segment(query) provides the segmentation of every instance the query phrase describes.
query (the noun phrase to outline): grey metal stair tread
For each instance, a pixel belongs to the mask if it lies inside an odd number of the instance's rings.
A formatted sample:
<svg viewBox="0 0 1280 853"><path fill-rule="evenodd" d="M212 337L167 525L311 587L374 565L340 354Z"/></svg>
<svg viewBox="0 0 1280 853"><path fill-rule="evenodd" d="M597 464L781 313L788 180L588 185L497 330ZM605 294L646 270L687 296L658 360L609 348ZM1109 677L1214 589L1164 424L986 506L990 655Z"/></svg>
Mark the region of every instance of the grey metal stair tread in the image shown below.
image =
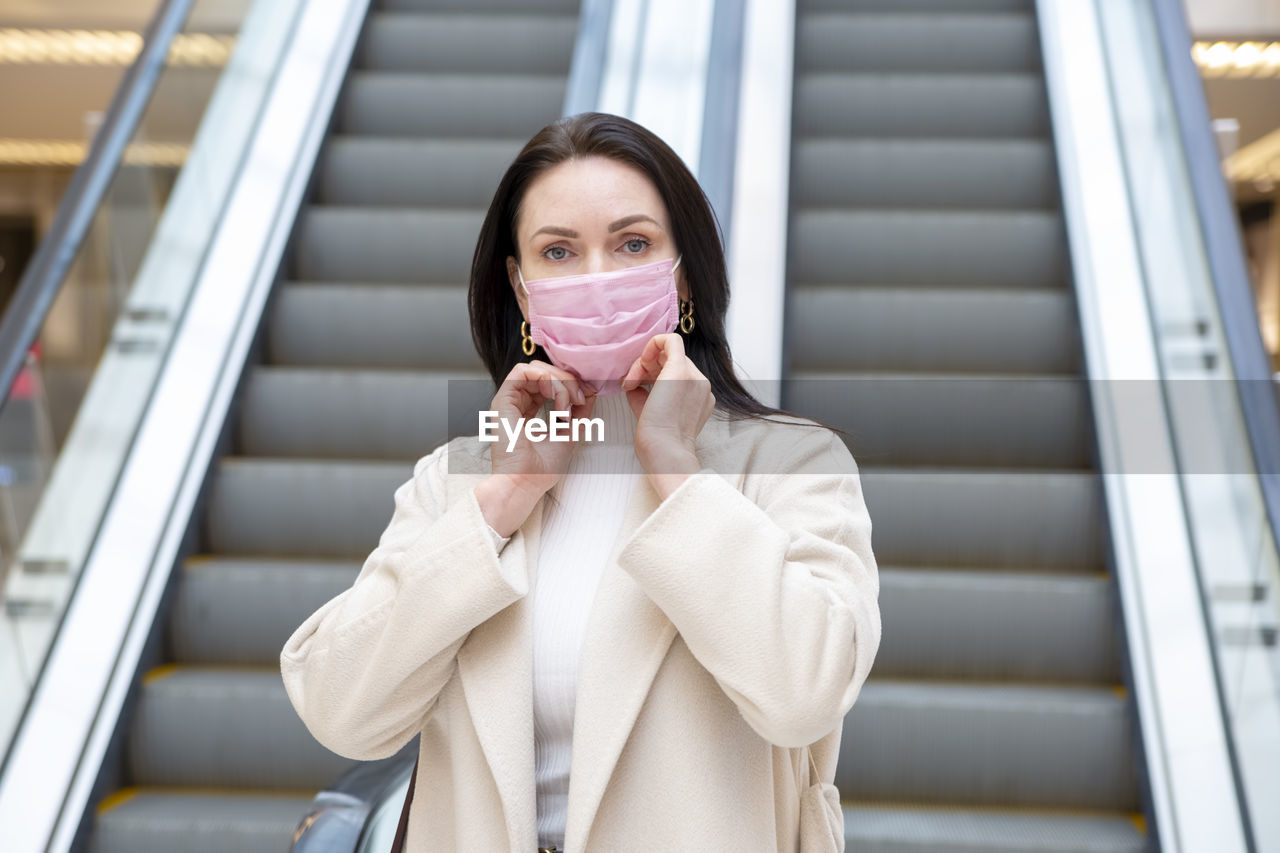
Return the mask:
<svg viewBox="0 0 1280 853"><path fill-rule="evenodd" d="M1089 437L1091 426L1087 386L1079 377L845 372L820 374L794 372L786 385L788 405L818 420L840 426L852 433L851 447L862 464L909 464L915 466L981 466L1057 468L1086 468L1091 464Z"/></svg>
<svg viewBox="0 0 1280 853"><path fill-rule="evenodd" d="M540 12L561 14L578 12L581 0L380 0L379 8L388 11L433 12L457 12L499 14Z"/></svg>
<svg viewBox="0 0 1280 853"><path fill-rule="evenodd" d="M345 93L337 111L339 129L345 133L392 135L432 135L445 137L512 136L527 138L560 114L566 85L565 75L439 74L356 71L348 77Z"/></svg>
<svg viewBox="0 0 1280 853"><path fill-rule="evenodd" d="M486 208L504 171L522 147L524 140L493 138L456 139L424 139L342 136L328 140L318 170L317 201L328 205L359 204Z"/></svg>
<svg viewBox="0 0 1280 853"><path fill-rule="evenodd" d="M1114 812L1087 812L1065 813L1061 810L1010 809L997 807L946 806L901 802L843 802L847 848L862 853L1077 853L1141 853L1147 849L1148 834L1135 822L1141 816Z"/></svg>
<svg viewBox="0 0 1280 853"><path fill-rule="evenodd" d="M790 288L784 334L790 363L796 371L845 368L856 365L859 370L926 370L1070 373L1080 368L1078 327L1074 299L1066 289L952 288L867 285L810 286L796 283Z"/></svg>
<svg viewBox="0 0 1280 853"><path fill-rule="evenodd" d="M1006 804L1133 811L1140 807L1128 699L1123 691L1108 687L888 680L874 678L866 683L852 712L846 718L836 781L844 796L855 799L934 801L955 804Z"/></svg>
<svg viewBox="0 0 1280 853"><path fill-rule="evenodd" d="M212 792L204 790L133 788L120 793L109 806L98 813L88 849L92 853L164 853L180 850L184 853L275 853L284 849L301 819L311 807L314 795L300 791L294 794L249 789L233 792Z"/></svg>
<svg viewBox="0 0 1280 853"><path fill-rule="evenodd" d="M1050 132L1048 112L1042 77L1032 73L938 74L809 72L797 76L793 108L795 133L799 136L812 135L903 136L994 138L1007 137L1044 137Z"/></svg>
<svg viewBox="0 0 1280 853"><path fill-rule="evenodd" d="M487 13L410 13L398 12L372 12L367 23L357 61L361 69L498 73L567 74L577 33L577 14L508 14L497 18Z"/></svg>
<svg viewBox="0 0 1280 853"><path fill-rule="evenodd" d="M845 11L815 12L801 16L797 23L797 66L800 71L830 70L931 71L970 72L1039 70L1038 36L1034 16L1025 12L1015 13L950 12L941 8L938 13L925 16L908 13Z"/></svg>
<svg viewBox="0 0 1280 853"><path fill-rule="evenodd" d="M301 560L215 557L203 556L185 561L168 618L168 632L171 654L179 664L222 663L270 666L278 664L281 647L296 628L318 608L354 583L362 564L360 560Z"/></svg>
<svg viewBox="0 0 1280 853"><path fill-rule="evenodd" d="M876 558L890 564L982 567L1031 566L1050 567L1065 571L1096 571L1103 563L1102 499L1100 479L1096 473L1080 471L911 468L860 464L860 479L871 516L875 521Z"/></svg>
<svg viewBox="0 0 1280 853"><path fill-rule="evenodd" d="M833 206L899 208L1051 208L1059 202L1053 151L1047 139L953 139L822 137L797 140L794 144L790 194L796 207Z"/></svg>
<svg viewBox="0 0 1280 853"><path fill-rule="evenodd" d="M474 246L484 217L483 210L330 206L311 206L301 214L298 228L295 272L297 277L318 280L352 280L456 282L468 280Z"/></svg>
<svg viewBox="0 0 1280 853"><path fill-rule="evenodd" d="M131 726L127 755L132 778L140 785L286 789L321 789L355 762L328 751L313 738L294 709L284 689L277 665L269 668L202 667L170 666L148 674L144 681Z"/></svg>
<svg viewBox="0 0 1280 853"><path fill-rule="evenodd" d="M242 453L254 456L399 460L420 458L453 435L476 433L478 412L488 408L495 390L485 374L427 370L372 370L258 366L252 368L244 389L239 419L239 436Z"/></svg>
<svg viewBox="0 0 1280 853"><path fill-rule="evenodd" d="M869 290L875 289L892 290L902 293L933 290L944 290L954 293L993 291L1008 294L1019 291L1030 291L1060 293L1070 293L1068 283L1060 276L1047 281L1042 279L1010 279L1002 281L979 283L967 282L953 276L943 275L934 280L926 278L910 281L877 280L872 278L852 280L845 275L802 277L791 274L789 278L788 289L798 291L807 289L832 291Z"/></svg>
<svg viewBox="0 0 1280 853"><path fill-rule="evenodd" d="M1034 12L1036 0L799 0L797 7L802 14L826 11L890 12L897 13L906 12L936 14L984 13L1003 12ZM418 0L418 2L429 2L429 0Z"/></svg>
<svg viewBox="0 0 1280 853"><path fill-rule="evenodd" d="M880 566L880 606L884 623L896 627L883 638L875 663L875 676L891 678L969 678L1075 682L1119 682L1121 676L1114 590L1109 575L1011 571L937 570Z"/></svg>
<svg viewBox="0 0 1280 853"><path fill-rule="evenodd" d="M790 272L795 280L835 280L991 286L1012 286L1029 281L1057 284L1064 279L1067 257L1064 227L1058 211L1026 210L1011 211L971 210L960 211L857 209L799 209L792 212Z"/></svg>
<svg viewBox="0 0 1280 853"><path fill-rule="evenodd" d="M387 283L311 283L289 282L278 286L275 305L267 319L266 362L276 364L364 368L420 368L487 377L474 347L468 323L458 321L467 316L467 285L435 285Z"/></svg>
<svg viewBox="0 0 1280 853"><path fill-rule="evenodd" d="M208 551L219 554L240 555L337 558L346 557L363 558L374 548L394 511L394 490L411 478L415 459L396 462L291 460L224 457L215 466L205 518Z"/></svg>

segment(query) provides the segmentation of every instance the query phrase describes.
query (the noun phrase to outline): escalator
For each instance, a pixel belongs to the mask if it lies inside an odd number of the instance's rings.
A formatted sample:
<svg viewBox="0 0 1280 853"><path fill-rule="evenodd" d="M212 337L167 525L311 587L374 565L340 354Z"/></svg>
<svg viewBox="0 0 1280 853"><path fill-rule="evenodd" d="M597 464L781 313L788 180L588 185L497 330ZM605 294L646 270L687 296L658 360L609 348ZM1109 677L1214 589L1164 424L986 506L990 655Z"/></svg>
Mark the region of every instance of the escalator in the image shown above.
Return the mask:
<svg viewBox="0 0 1280 853"><path fill-rule="evenodd" d="M1080 237L1082 195L1133 215L1113 231L1150 254L1184 249L1205 206L1119 186L1171 182L1130 144L1126 173L1081 168L1072 144L1102 138L1086 109L1122 122L1125 137L1144 130L1080 78L1110 74L1113 93L1144 92L1134 73L1164 74L1142 51L1159 40L1121 27L1117 4L1038 0L797 0L789 162L778 144L765 165L740 154L787 123L748 108L731 124L708 83L703 132L664 125L667 138L702 139L701 164L722 160L734 190L717 194L741 239L767 245L772 224L740 215L731 202L789 182L782 406L846 429L873 519L885 634L871 679L847 719L837 773L850 851L1113 851L1270 848L1227 838L1244 823L1247 785L1266 803L1270 730L1242 728L1272 713L1229 716L1239 754L1214 741L1220 690L1244 665L1212 671L1201 605L1241 618L1203 591L1225 588L1210 558L1178 564L1150 539L1197 538L1200 549L1257 542L1256 528L1229 540L1215 499L1137 506L1155 492L1115 499L1125 460L1109 438L1119 417L1097 388L1121 358L1099 347L1099 296L1151 286L1150 276L1097 274L1124 253ZM384 849L399 813L415 743L383 762L355 763L324 750L299 721L279 678L279 651L293 629L354 580L416 459L451 435L449 379L485 378L464 319L471 252L493 187L523 142L565 108L638 109L671 84L672 67L645 52L698 29L657 9L586 0L395 0L271 3L254 7L165 212L115 326L72 434L39 501L46 524L20 538L3 611L20 630L48 630L51 650L38 678L22 685L25 711L0 773L5 850L198 851ZM117 156L142 125L141 108L189 2L164 0L146 52L107 117ZM779 7L764 0L746 5L742 75L762 82L760 52L783 27ZM1191 317L1133 299L1121 335L1213 326L1212 313ZM756 258L732 274L741 305L783 288ZM0 356L28 351L47 308L0 333ZM1153 418L1143 435L1225 445L1225 440ZM72 279L52 263L19 289L48 297ZM63 205L78 216L110 206L88 180ZM1207 272L1190 298L1155 276L1178 310L1215 299ZM1141 216L1154 206L1183 215L1176 241ZM74 258L83 238L56 227L48 258ZM715 2L719 42L734 43L732 0ZM111 435L121 468L83 465ZM1070 24L1088 9L1116 16L1106 30ZM1250 578L1257 607L1266 609L1264 552ZM1105 34L1108 68L1076 59ZM743 107L778 97L742 81ZM93 476L99 506L70 501ZM159 279L184 279L183 293L154 294ZM1193 273L1209 267L1191 253L1170 262ZM264 224L242 199L285 213ZM85 176L117 171L107 156ZM221 322L187 305L224 310Z"/></svg>
<svg viewBox="0 0 1280 853"><path fill-rule="evenodd" d="M319 606L350 584L390 513L392 491L410 475L413 461L446 437L446 380L483 374L466 325L466 286L475 236L501 172L532 133L560 115L579 14L575 0L382 0L370 13L306 202L298 215L291 252L279 276L187 539L190 543L158 620L135 700L122 717L114 759L105 764L88 849L95 852L283 850L316 793L355 763L330 753L313 740L290 705L279 676L279 652L290 633Z"/></svg>
<svg viewBox="0 0 1280 853"><path fill-rule="evenodd" d="M1117 585L1110 570L1109 541L1040 53L1034 2L1027 0L801 0L796 22L784 406L847 429L874 521L885 634L872 676L847 719L836 781L844 798L848 843L856 850L1143 850L1152 844L1137 716L1126 683L1126 650Z"/></svg>

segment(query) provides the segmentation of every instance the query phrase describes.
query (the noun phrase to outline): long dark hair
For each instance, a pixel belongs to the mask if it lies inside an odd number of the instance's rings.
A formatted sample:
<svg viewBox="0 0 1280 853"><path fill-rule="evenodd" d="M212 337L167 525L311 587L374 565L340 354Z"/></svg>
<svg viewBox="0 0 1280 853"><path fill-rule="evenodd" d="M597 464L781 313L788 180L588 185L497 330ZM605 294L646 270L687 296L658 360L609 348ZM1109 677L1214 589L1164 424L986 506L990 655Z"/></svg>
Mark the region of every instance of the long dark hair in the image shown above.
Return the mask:
<svg viewBox="0 0 1280 853"><path fill-rule="evenodd" d="M519 361L527 360L521 349L522 314L509 282L506 257L520 258L514 227L522 199L533 180L547 169L574 158L603 156L639 169L653 182L669 213L674 239L680 250L690 296L696 308L695 329L683 336L686 354L709 381L718 406L731 416L750 417L792 414L766 405L750 395L735 376L724 326L730 291L718 222L704 191L676 153L653 132L621 116L589 111L557 120L534 135L512 162L499 183L483 223L473 257L468 300L473 341L495 384L500 384ZM531 357L551 362L540 346Z"/></svg>

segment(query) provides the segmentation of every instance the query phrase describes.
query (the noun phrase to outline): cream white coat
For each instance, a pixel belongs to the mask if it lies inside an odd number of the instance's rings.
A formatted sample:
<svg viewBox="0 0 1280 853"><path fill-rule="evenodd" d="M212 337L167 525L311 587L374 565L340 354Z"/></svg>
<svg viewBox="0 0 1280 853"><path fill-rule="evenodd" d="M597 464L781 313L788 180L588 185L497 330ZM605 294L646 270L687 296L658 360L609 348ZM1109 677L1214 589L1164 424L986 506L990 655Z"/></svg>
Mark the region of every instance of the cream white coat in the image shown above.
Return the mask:
<svg viewBox="0 0 1280 853"><path fill-rule="evenodd" d="M565 846L570 853L633 851L796 851L800 787L807 769L803 746L811 743L820 778L833 782L843 723L870 671L880 640L879 584L868 516L854 458L831 431L797 422L730 421L715 413L696 441L702 469L662 502L643 477L637 484L594 603L582 657L576 703ZM412 478L396 490L394 515L352 586L320 608L295 631L282 650L281 670L289 698L310 731L326 748L363 761L389 756L420 732L420 764L407 838L407 851L535 851L536 845L530 591L537 565L541 503L498 555L473 492L489 470L489 445L463 437L418 461Z"/></svg>

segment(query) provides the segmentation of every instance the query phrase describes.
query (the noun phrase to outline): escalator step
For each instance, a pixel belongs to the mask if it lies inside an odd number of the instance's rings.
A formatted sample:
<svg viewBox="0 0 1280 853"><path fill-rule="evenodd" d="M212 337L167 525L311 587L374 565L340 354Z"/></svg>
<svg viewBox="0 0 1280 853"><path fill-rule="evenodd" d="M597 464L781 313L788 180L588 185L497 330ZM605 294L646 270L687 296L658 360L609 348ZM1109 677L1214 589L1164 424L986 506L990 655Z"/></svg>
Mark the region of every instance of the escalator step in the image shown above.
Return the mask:
<svg viewBox="0 0 1280 853"><path fill-rule="evenodd" d="M379 539L394 511L393 491L411 478L414 462L332 462L224 457L215 466L205 520L208 550L223 555L338 558L363 559Z"/></svg>
<svg viewBox="0 0 1280 853"><path fill-rule="evenodd" d="M951 13L944 8L938 14L818 13L801 16L797 29L797 67L800 72L874 70L880 72L912 71L931 72L953 72L1038 71L1040 62L1035 20L1031 14L995 14Z"/></svg>
<svg viewBox="0 0 1280 853"><path fill-rule="evenodd" d="M88 849L90 853L224 853L278 853L284 849L298 824L312 805L312 794L301 792L292 795L266 791L241 790L224 792L131 788L118 793L100 807Z"/></svg>
<svg viewBox="0 0 1280 853"><path fill-rule="evenodd" d="M185 561L168 620L169 641L175 662L186 664L232 664L269 667L279 665L280 651L295 629L323 604L352 585L361 567L360 560L334 561L234 558L203 556Z"/></svg>
<svg viewBox="0 0 1280 853"><path fill-rule="evenodd" d="M1061 217L1056 211L934 211L797 209L792 216L792 279L799 283L838 281L911 284L964 285L983 287L1062 286L1068 257Z"/></svg>
<svg viewBox="0 0 1280 853"><path fill-rule="evenodd" d="M905 803L844 804L847 850L863 853L1073 853L1142 853L1148 849L1145 826L1140 814L1127 816L1108 813L1046 811L961 807L944 807Z"/></svg>
<svg viewBox="0 0 1280 853"><path fill-rule="evenodd" d="M522 14L536 12L540 13L577 14L581 0L379 0L379 8L385 11L495 13L515 13Z"/></svg>
<svg viewBox="0 0 1280 853"><path fill-rule="evenodd" d="M962 138L1045 137L1050 131L1043 81L1038 75L1012 73L990 74L866 74L810 73L798 77L795 89L794 124L797 135L845 135L895 137L958 137Z"/></svg>
<svg viewBox="0 0 1280 853"><path fill-rule="evenodd" d="M482 374L460 381L458 372L331 369L254 366L245 387L239 422L241 452L250 456L416 461L453 435L478 433L477 412L488 407L493 394L492 383Z"/></svg>
<svg viewBox="0 0 1280 853"><path fill-rule="evenodd" d="M977 679L1071 683L1119 683L1121 678L1114 589L1109 575L1016 571L956 571L880 566L880 605L884 624L896 627L886 633L876 656L874 676L892 679L913 678Z"/></svg>
<svg viewBox="0 0 1280 853"><path fill-rule="evenodd" d="M396 72L356 72L349 76L345 93L337 111L340 132L379 135L462 137L487 136L526 139L560 114L566 86L564 75L439 74L431 75Z"/></svg>
<svg viewBox="0 0 1280 853"><path fill-rule="evenodd" d="M1011 12L1032 13L1035 9L1035 0L798 0L797 9L802 13L830 11L871 12L919 12L935 14L985 13L1000 13ZM394 0L394 2L414 2L414 0ZM432 0L416 0L421 4ZM451 2L462 2L462 0L451 0Z"/></svg>
<svg viewBox="0 0 1280 853"><path fill-rule="evenodd" d="M849 442L860 464L871 466L889 465L1080 469L1090 465L1088 386L1076 376L1007 376L905 373L857 373L844 371L827 373L793 372L787 389L789 405L820 421L841 426L853 434Z"/></svg>
<svg viewBox="0 0 1280 853"><path fill-rule="evenodd" d="M1046 209L1056 207L1059 200L1052 150L1047 140L1021 139L887 139L819 138L798 141L794 147L791 191L793 203L799 207L957 208L1002 208Z"/></svg>
<svg viewBox="0 0 1280 853"><path fill-rule="evenodd" d="M467 286L340 283L326 283L282 283L277 290L275 307L267 319L267 361L276 364L308 366L454 370L464 373L483 370L471 338L470 326L458 319L467 317Z"/></svg>
<svg viewBox="0 0 1280 853"><path fill-rule="evenodd" d="M1113 688L875 680L867 682L845 724L836 779L843 796L858 800L905 800L954 804L992 804L1133 811L1140 809L1127 697Z"/></svg>
<svg viewBox="0 0 1280 853"><path fill-rule="evenodd" d="M413 14L384 12L370 15L357 61L360 67L368 70L466 73L567 74L577 32L576 15L533 14L529 15L504 15L500 20L484 14Z"/></svg>
<svg viewBox="0 0 1280 853"><path fill-rule="evenodd" d="M1099 477L1089 472L1040 470L946 470L904 467L894 468L860 465L860 477L869 511L875 520L876 554L879 562L895 565L990 568L1051 568L1063 571L1099 571L1103 565L1103 502Z"/></svg>
<svg viewBox="0 0 1280 853"><path fill-rule="evenodd" d="M312 206L301 214L297 237L297 277L319 281L375 281L460 283L468 280L473 250L484 216L483 210L411 209Z"/></svg>
<svg viewBox="0 0 1280 853"><path fill-rule="evenodd" d="M171 665L149 673L144 680L133 720L127 754L132 777L138 785L157 786L304 790L320 790L356 763L328 751L312 737L289 701L278 668L190 667Z"/></svg>
<svg viewBox="0 0 1280 853"><path fill-rule="evenodd" d="M863 286L793 287L789 295L785 332L792 368L797 371L846 369L855 364L861 370L901 370L1022 373L1073 373L1079 369L1078 327L1073 296L1067 288L1031 290Z"/></svg>
<svg viewBox="0 0 1280 853"><path fill-rule="evenodd" d="M456 207L473 210L487 208L500 178L521 147L522 141L501 139L416 139L342 136L330 139L322 155L318 172L317 201L327 205L405 205L421 207Z"/></svg>

